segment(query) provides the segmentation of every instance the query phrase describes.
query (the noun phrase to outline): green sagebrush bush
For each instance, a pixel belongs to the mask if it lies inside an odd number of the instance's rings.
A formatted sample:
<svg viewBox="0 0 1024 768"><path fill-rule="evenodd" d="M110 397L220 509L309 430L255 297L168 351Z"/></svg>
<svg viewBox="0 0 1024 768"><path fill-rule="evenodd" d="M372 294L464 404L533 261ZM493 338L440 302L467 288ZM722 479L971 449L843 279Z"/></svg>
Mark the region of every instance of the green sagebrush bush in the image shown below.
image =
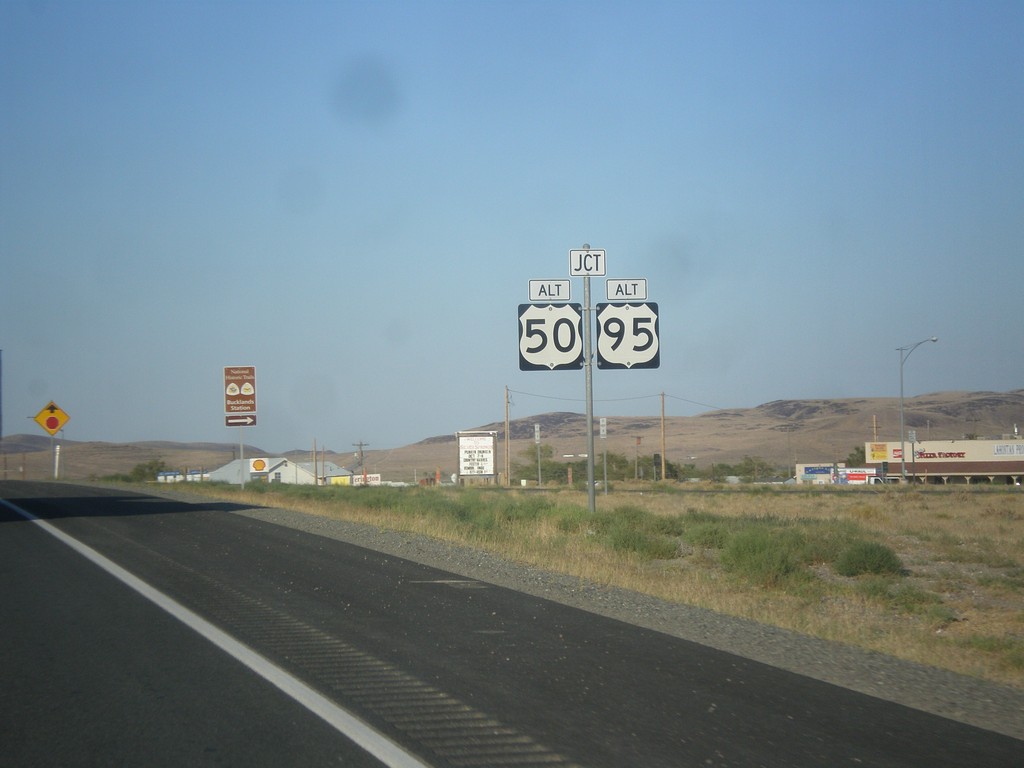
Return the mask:
<svg viewBox="0 0 1024 768"><path fill-rule="evenodd" d="M775 587L791 581L809 576L806 566L807 539L801 531L793 529L773 529L758 526L739 531L728 539L722 551L721 562L726 569L745 578L752 583L767 587Z"/></svg>
<svg viewBox="0 0 1024 768"><path fill-rule="evenodd" d="M836 559L834 566L837 573L844 576L858 576L864 574L902 574L903 566L902 561L892 549L882 544L863 540L853 541L841 551Z"/></svg>

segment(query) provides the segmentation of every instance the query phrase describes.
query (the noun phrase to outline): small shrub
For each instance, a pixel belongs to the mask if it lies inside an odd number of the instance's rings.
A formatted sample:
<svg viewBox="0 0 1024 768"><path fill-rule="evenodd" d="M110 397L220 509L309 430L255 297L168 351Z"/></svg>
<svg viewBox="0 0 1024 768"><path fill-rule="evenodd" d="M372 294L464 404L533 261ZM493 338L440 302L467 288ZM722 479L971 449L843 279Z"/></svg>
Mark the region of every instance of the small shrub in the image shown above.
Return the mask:
<svg viewBox="0 0 1024 768"><path fill-rule="evenodd" d="M661 535L678 538L682 536L685 529L685 525L682 519L678 517L656 516L651 521L651 530Z"/></svg>
<svg viewBox="0 0 1024 768"><path fill-rule="evenodd" d="M725 545L727 538L726 530L721 524L708 522L695 525L689 528L684 535L685 539L692 545L706 549L722 549Z"/></svg>
<svg viewBox="0 0 1024 768"><path fill-rule="evenodd" d="M766 528L754 527L738 532L727 541L722 554L722 563L724 567L758 585L769 587L778 586L804 572L801 552L805 545L804 537L796 530L773 530Z"/></svg>
<svg viewBox="0 0 1024 768"><path fill-rule="evenodd" d="M1024 569L1018 567L1009 569L1006 573L993 575L981 575L977 577L977 581L980 586L997 588L1012 592L1019 592L1024 590Z"/></svg>
<svg viewBox="0 0 1024 768"><path fill-rule="evenodd" d="M879 575L868 575L865 579L859 580L854 588L856 592L864 597L886 605L889 609L908 614L924 614L936 624L943 625L955 619L955 613L943 605L939 596L909 584L897 583L890 577Z"/></svg>
<svg viewBox="0 0 1024 768"><path fill-rule="evenodd" d="M841 551L835 562L835 571L841 575L850 577L866 574L898 574L902 572L903 566L902 562L893 550L883 544L861 540L853 542Z"/></svg>
<svg viewBox="0 0 1024 768"><path fill-rule="evenodd" d="M940 601L927 607L924 611L924 616L930 621L932 626L937 629L947 626L958 620L958 613L952 608L942 604L940 599Z"/></svg>
<svg viewBox="0 0 1024 768"><path fill-rule="evenodd" d="M882 602L889 602L891 581L881 576L872 576L857 582L854 588L856 592L866 598Z"/></svg>
<svg viewBox="0 0 1024 768"><path fill-rule="evenodd" d="M850 516L862 520L873 520L881 517L881 511L875 506L868 504L863 503L852 506L849 512Z"/></svg>
<svg viewBox="0 0 1024 768"><path fill-rule="evenodd" d="M803 554L806 563L826 563L835 561L841 552L861 534L861 528L857 523L841 520L831 520L818 523L814 521L806 521L806 527L807 539Z"/></svg>
<svg viewBox="0 0 1024 768"><path fill-rule="evenodd" d="M901 584L891 587L889 598L889 605L896 610L912 614L925 612L933 609L941 603L941 598L937 595L909 584Z"/></svg>
<svg viewBox="0 0 1024 768"><path fill-rule="evenodd" d="M611 531L609 535L610 544L615 551L633 553L644 560L667 559L674 557L677 551L677 545L675 541L665 537L654 536L646 534L634 528L624 526Z"/></svg>
<svg viewBox="0 0 1024 768"><path fill-rule="evenodd" d="M557 517L557 529L563 533L577 533L587 528L589 523L589 513L585 508L575 507L560 508Z"/></svg>

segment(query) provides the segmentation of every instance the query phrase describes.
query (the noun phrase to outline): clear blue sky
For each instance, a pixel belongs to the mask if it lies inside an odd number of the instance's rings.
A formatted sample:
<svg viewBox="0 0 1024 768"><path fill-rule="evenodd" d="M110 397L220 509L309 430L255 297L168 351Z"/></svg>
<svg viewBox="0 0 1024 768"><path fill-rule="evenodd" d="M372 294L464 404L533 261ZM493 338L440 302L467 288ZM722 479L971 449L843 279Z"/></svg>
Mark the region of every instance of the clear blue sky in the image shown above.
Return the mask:
<svg viewBox="0 0 1024 768"><path fill-rule="evenodd" d="M584 408L583 372L519 371L517 305L527 302L529 279L568 278L568 251L585 243L607 250L608 277L647 278L650 299L660 304L661 368L594 372L595 415L657 416L663 391L670 416L784 399L896 396L899 384L899 346L937 335L905 364L907 395L956 389L1006 391L1024 387L1024 4L1017 2L556 2L2 2L0 6L0 304L4 433L43 433L27 419L52 399L72 416L64 434L74 440L238 440L223 418L222 368L256 365L259 420L244 439L274 452L320 444L343 451L359 439L382 449L503 419L504 386L514 389L512 417Z"/></svg>

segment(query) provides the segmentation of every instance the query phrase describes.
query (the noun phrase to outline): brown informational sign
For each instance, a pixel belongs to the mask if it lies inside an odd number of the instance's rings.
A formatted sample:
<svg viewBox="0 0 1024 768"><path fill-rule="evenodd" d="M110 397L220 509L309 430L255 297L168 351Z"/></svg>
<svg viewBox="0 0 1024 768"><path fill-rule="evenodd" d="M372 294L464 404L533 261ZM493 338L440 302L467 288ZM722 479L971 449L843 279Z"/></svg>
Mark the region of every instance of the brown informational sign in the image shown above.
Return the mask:
<svg viewBox="0 0 1024 768"><path fill-rule="evenodd" d="M225 413L227 416L239 414L255 414L257 410L256 399L256 374L254 366L232 366L224 368ZM240 423L231 425L245 426Z"/></svg>

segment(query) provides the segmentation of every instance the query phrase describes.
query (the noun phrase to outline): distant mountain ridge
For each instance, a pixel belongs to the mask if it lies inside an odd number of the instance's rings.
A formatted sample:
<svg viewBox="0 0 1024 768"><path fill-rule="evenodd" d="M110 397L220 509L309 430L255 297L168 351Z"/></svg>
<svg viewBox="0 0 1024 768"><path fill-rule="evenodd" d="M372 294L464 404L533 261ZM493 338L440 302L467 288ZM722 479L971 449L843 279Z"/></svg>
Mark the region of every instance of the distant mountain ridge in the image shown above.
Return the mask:
<svg viewBox="0 0 1024 768"><path fill-rule="evenodd" d="M664 424L664 451L669 460L705 467L715 463L737 463L747 456L758 457L782 467L799 462L844 460L853 449L873 440L899 440L899 398L778 399L752 408L723 409L686 417L668 416ZM904 419L906 430L915 429L919 440L1013 437L1015 429L1024 434L1024 388L1008 392L940 392L905 398ZM237 443L147 441L125 444L64 441L67 475L70 479L128 472L137 464L159 458L172 468L215 468L235 458ZM456 431L496 431L498 435L499 466L503 468L505 424L501 421L473 427L454 427L450 434L433 436L407 446L365 452L367 469L390 479L415 479L439 473L445 478L457 469ZM581 413L560 411L515 418L509 422L510 455L514 463L534 446L534 425L541 425L541 442L552 446L556 455L578 455L586 450L586 417ZM597 440L595 451L648 455L662 451L662 423L659 415L615 416L597 413L607 418L608 440ZM3 447L8 474L12 478L12 455L24 458L34 479L52 472L49 437L37 435L4 436ZM261 447L245 446L246 455L275 455L307 460L310 450L274 452ZM326 451L326 459L344 466L352 466L352 452Z"/></svg>
<svg viewBox="0 0 1024 768"><path fill-rule="evenodd" d="M968 434L996 437L1007 434L1016 425L1024 429L1024 388L1005 393L985 392L953 392L935 393L904 398L904 421L906 427L930 425L946 439L962 438ZM740 418L773 430L804 427L819 428L868 414L889 418L899 410L899 398L848 398L832 399L776 400L752 408L715 410L689 417L668 417L665 422L729 422ZM510 420L509 430L511 439L533 438L533 424L540 424L543 433L559 436L578 433L585 428L585 415L573 412L556 412ZM660 427L660 417L616 417L608 416L609 424L627 422L636 428ZM477 429L504 432L504 422L493 422ZM453 436L439 436L422 442L453 439ZM961 425L971 429L960 430Z"/></svg>
<svg viewBox="0 0 1024 768"><path fill-rule="evenodd" d="M843 461L855 449L870 441L899 441L899 397L882 398L838 398L771 401L752 408L721 409L687 417L666 417L664 425L664 452L671 461L706 467L716 463L737 463L747 456L758 457L782 467L800 462ZM1024 434L1024 389L1007 392L940 392L904 398L904 429L916 429L918 440L1011 437L1016 429ZM556 455L578 455L585 450L586 422L585 414L559 411L513 419L508 423L512 461L522 461L534 442L534 424L541 426L541 442L552 446ZM595 449L631 456L662 452L662 424L660 416L609 416L607 441L595 438ZM387 456L388 465L428 464L432 454L455 458L455 430L396 450L374 454L371 460ZM494 422L460 431L493 431L499 434L499 453L503 454L505 422Z"/></svg>

